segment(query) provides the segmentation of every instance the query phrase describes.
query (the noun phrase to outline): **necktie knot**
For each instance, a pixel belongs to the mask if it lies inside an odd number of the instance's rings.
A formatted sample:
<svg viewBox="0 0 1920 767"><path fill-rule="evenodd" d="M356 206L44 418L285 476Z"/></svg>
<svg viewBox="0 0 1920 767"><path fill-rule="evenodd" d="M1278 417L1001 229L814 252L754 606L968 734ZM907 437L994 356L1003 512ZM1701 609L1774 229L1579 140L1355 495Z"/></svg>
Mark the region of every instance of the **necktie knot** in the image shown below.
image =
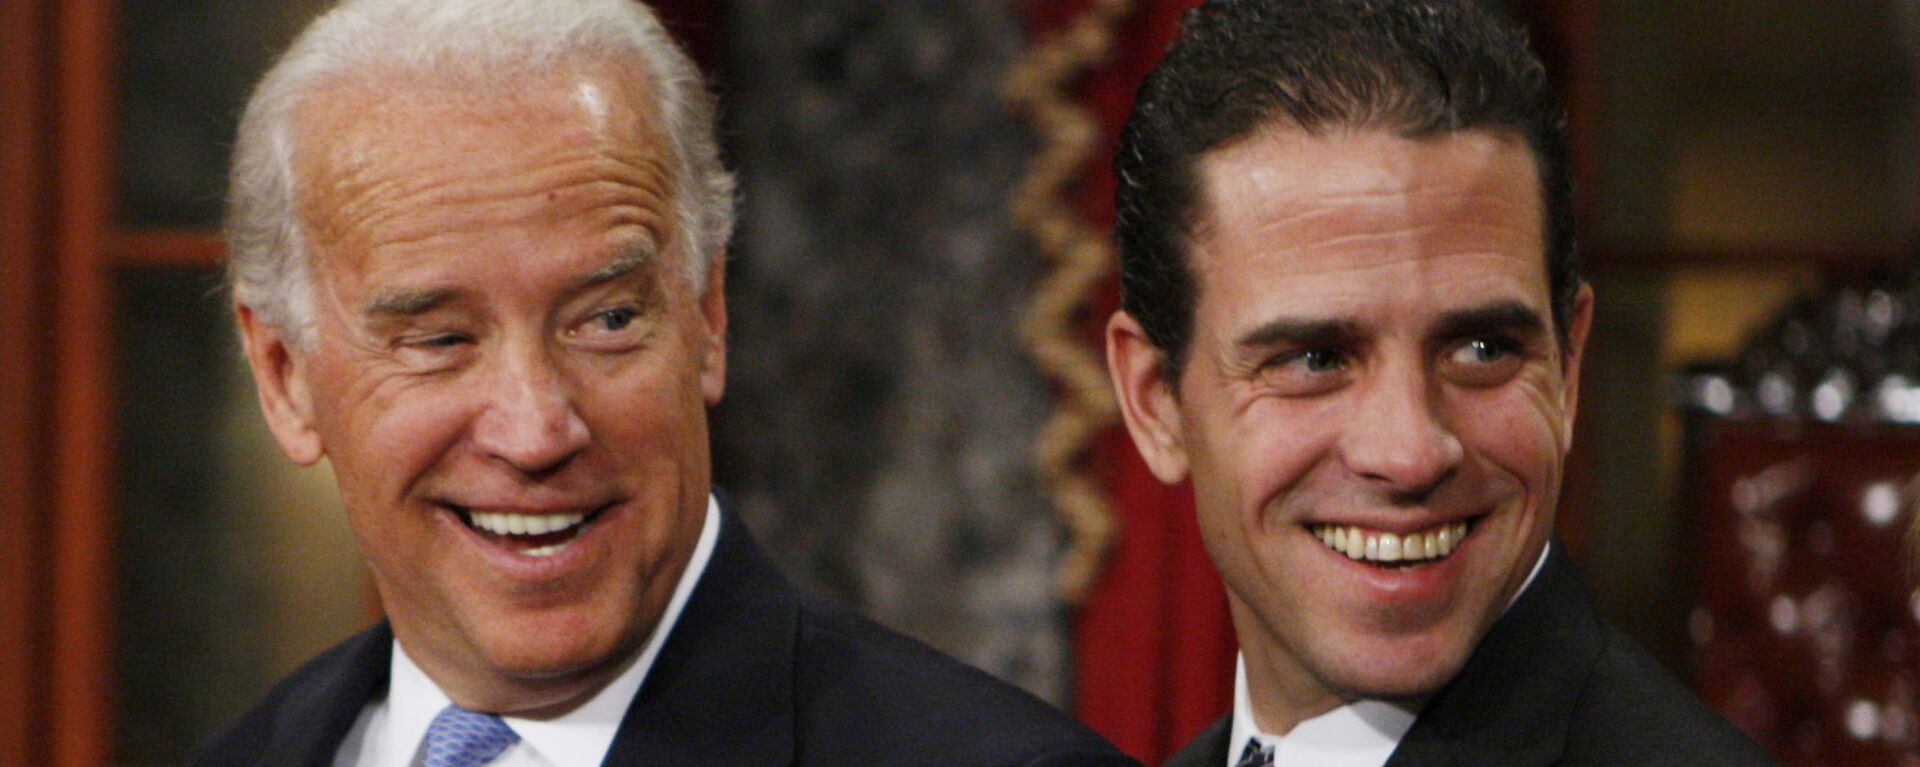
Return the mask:
<svg viewBox="0 0 1920 767"><path fill-rule="evenodd" d="M497 716L473 711L450 704L438 714L429 727L425 739L425 753L421 767L480 767L497 757L520 738Z"/></svg>
<svg viewBox="0 0 1920 767"><path fill-rule="evenodd" d="M1272 767L1274 760L1274 749L1270 746L1263 746L1257 738L1249 738L1247 743L1234 767Z"/></svg>

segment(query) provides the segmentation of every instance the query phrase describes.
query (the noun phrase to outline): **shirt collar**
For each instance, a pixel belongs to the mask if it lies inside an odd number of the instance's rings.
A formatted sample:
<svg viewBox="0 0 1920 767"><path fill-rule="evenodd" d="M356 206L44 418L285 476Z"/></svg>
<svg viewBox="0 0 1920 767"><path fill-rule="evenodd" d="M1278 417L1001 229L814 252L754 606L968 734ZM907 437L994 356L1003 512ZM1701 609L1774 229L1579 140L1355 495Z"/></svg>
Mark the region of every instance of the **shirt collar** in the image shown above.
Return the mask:
<svg viewBox="0 0 1920 767"><path fill-rule="evenodd" d="M1261 732L1253 720L1244 657L1242 653L1236 659L1235 689L1226 767L1234 767L1249 739L1257 738L1264 746L1275 746L1275 767L1302 764L1348 767L1377 767L1384 764L1416 719L1417 712L1384 701L1361 699L1349 702L1321 715L1302 721L1283 737ZM1550 541L1543 549L1527 578L1503 611L1508 610L1531 585L1544 567L1551 549Z"/></svg>
<svg viewBox="0 0 1920 767"><path fill-rule="evenodd" d="M677 583L661 619L641 649L615 679L586 702L561 716L540 720L509 716L501 717L522 739L520 743L551 765L601 764L609 750L619 725L711 559L720 530L718 502L710 495L702 529L686 568ZM396 639L394 644L389 693L388 731L397 743L420 743L435 716L451 702L444 692L414 663Z"/></svg>

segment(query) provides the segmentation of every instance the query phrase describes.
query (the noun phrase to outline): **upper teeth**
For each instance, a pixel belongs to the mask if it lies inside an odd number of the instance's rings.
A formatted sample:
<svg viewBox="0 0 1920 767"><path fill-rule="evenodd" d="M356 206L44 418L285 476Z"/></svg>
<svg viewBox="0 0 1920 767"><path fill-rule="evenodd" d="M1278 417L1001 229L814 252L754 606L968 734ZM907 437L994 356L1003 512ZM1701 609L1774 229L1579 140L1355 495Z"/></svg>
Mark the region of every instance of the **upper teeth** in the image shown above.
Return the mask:
<svg viewBox="0 0 1920 767"><path fill-rule="evenodd" d="M1468 522L1461 521L1403 535L1358 527L1323 524L1313 525L1311 530L1325 545L1354 559L1381 562L1416 561L1444 558L1451 553L1468 533Z"/></svg>
<svg viewBox="0 0 1920 767"><path fill-rule="evenodd" d="M581 523L586 515L582 513L547 515L535 515L512 513L492 513L475 511L469 515L475 528L502 535L539 535L566 530Z"/></svg>

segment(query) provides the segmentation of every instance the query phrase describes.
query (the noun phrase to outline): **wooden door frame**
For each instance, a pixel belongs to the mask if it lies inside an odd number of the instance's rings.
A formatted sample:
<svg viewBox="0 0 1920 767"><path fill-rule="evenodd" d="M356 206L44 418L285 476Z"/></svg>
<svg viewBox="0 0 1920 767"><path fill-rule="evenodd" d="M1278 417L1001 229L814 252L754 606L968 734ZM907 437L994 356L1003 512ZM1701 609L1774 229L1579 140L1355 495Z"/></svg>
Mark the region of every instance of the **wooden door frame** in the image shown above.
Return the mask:
<svg viewBox="0 0 1920 767"><path fill-rule="evenodd" d="M9 181L0 185L0 457L0 616L0 710L0 761L29 765L47 762L47 729L40 702L46 699L47 679L43 671L46 645L42 574L47 502L47 388L40 372L46 369L47 334L42 332L46 293L45 268L45 99L49 79L45 39L48 28L43 5L35 2L0 3L0 105L0 177Z"/></svg>
<svg viewBox="0 0 1920 767"><path fill-rule="evenodd" d="M112 711L113 555L115 551L113 437L111 379L112 277L104 248L113 222L114 98L112 75L117 57L112 5L106 0L67 0L48 4L56 19L54 168L57 208L53 213L54 343L52 514L49 521L51 562L49 702L52 743L49 763L62 767L91 767L108 763L113 749Z"/></svg>
<svg viewBox="0 0 1920 767"><path fill-rule="evenodd" d="M0 167L7 181L0 195L0 352L8 363L0 368L0 515L0 603L8 617L0 623L0 762L85 767L107 764L112 755L113 513L110 272L107 247L112 218L113 7L105 0L19 0L0 5Z"/></svg>

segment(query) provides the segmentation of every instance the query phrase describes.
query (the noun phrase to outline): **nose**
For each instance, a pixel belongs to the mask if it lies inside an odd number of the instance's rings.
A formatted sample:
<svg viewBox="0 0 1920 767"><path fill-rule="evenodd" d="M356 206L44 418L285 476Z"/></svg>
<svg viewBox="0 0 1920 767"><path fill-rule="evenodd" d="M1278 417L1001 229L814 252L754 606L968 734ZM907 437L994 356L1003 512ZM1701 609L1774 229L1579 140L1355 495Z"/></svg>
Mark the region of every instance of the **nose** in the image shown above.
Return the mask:
<svg viewBox="0 0 1920 767"><path fill-rule="evenodd" d="M1438 487L1460 467L1464 454L1462 443L1447 421L1439 393L1431 384L1431 379L1415 364L1387 370L1362 383L1356 409L1350 416L1340 443L1341 458L1351 473L1399 498L1421 498Z"/></svg>
<svg viewBox="0 0 1920 767"><path fill-rule="evenodd" d="M527 473L538 473L560 466L588 445L591 438L587 425L576 408L568 381L545 349L516 351L503 356L487 385L485 406L473 425L473 441L482 452Z"/></svg>

